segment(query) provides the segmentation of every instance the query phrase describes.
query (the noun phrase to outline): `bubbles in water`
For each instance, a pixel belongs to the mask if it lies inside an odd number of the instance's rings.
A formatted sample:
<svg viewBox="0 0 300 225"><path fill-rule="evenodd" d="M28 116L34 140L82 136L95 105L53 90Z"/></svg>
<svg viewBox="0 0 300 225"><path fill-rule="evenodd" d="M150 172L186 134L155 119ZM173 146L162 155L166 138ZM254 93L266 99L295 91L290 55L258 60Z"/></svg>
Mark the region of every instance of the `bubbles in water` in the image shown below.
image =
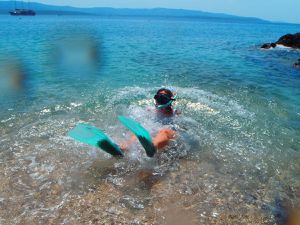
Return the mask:
<svg viewBox="0 0 300 225"><path fill-rule="evenodd" d="M271 181L271 177L276 177L282 174L276 172L271 152L264 152L267 146L254 136L253 124L257 122L255 114L246 109L236 101L194 88L186 88L174 87L178 95L178 100L174 106L183 112L165 123L156 116L152 97L157 88L128 87L115 90L115 94L111 97L102 93L87 102L70 100L66 103L51 105L27 114L19 114L3 119L1 123L16 123L21 127L12 134L10 138L1 141L2 146L11 146L10 150L2 153L2 161L6 156L7 164L0 164L2 170L7 172L2 178L12 187L16 193L18 189L27 190L23 193L19 192L15 195L20 201L9 202L9 207L16 207L28 217L34 214L47 218L51 215L68 214L68 222L80 215L83 219L100 217L99 221L124 218L124 221L158 221L163 222L170 221L174 212L190 212L189 217L196 221L223 218L234 216L242 220L230 207L246 210L250 208L253 212L253 218L262 218L259 209L266 201L271 202L273 193L277 190L284 192L284 187L278 188L278 183ZM143 125L154 136L161 128L170 128L176 130L177 136L164 151L153 158L148 158L142 146L137 142L130 146L130 153L122 159L115 159L100 150L75 141L67 137L66 133L79 122L91 123L104 131L118 144L129 138L131 134L116 119L120 114L132 117ZM9 193L8 185L3 193ZM103 213L91 211L97 209ZM278 164L279 169L285 167ZM230 205L227 210L224 205ZM2 197L7 200L8 195ZM292 186L297 187L296 183Z"/></svg>

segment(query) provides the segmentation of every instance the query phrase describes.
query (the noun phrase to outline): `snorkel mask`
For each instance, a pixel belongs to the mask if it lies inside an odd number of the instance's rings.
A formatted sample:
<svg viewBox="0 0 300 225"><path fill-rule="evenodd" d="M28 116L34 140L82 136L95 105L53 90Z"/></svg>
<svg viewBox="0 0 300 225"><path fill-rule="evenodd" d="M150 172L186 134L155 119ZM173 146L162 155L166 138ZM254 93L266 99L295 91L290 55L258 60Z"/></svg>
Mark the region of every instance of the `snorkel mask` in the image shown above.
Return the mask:
<svg viewBox="0 0 300 225"><path fill-rule="evenodd" d="M154 97L154 98L156 101L156 108L159 109L163 109L169 107L172 103L172 102L176 100L176 96L173 96L171 97L167 95L169 94L165 93L160 93L160 92L159 90L158 92ZM165 90L160 91L163 92Z"/></svg>

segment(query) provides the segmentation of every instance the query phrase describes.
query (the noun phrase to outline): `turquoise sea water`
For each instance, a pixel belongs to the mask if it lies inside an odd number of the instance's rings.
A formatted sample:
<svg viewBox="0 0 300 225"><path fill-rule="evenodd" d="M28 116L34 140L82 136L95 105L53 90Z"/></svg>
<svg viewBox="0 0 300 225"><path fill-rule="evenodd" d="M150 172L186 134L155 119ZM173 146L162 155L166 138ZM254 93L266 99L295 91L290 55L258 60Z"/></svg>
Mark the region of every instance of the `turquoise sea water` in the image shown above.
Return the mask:
<svg viewBox="0 0 300 225"><path fill-rule="evenodd" d="M187 224L245 224L262 224L283 223L285 207L300 207L300 71L292 66L300 57L299 51L282 48L263 50L259 48L262 43L275 41L284 34L300 32L300 25L217 20L154 18L113 18L70 16L38 16L31 18L20 18L1 16L0 63L1 88L0 97L0 180L0 213L1 223L8 224L90 224L105 223L128 224L182 224L181 219ZM118 115L129 116L142 123L153 135L162 127L175 127L179 134L167 151L154 159L148 159L139 145L132 146L129 156L121 160L114 160L103 152L75 141L66 136L67 132L80 122L90 123L102 129L119 143L130 136L117 120ZM177 93L178 99L174 106L183 112L168 125L156 119L152 99L157 89L163 86L169 87ZM13 76L15 82L10 81Z"/></svg>

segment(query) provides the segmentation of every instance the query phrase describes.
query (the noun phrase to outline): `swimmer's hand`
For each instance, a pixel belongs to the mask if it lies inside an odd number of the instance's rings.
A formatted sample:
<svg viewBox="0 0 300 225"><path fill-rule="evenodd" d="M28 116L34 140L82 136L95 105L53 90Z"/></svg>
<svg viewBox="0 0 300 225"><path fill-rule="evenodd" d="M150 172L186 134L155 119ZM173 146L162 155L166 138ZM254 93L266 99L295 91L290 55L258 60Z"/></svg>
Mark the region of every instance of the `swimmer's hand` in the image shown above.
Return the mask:
<svg viewBox="0 0 300 225"><path fill-rule="evenodd" d="M170 129L161 129L155 137L154 136L153 143L154 145L157 150L161 150L169 144L170 140L175 138L176 134L176 132Z"/></svg>

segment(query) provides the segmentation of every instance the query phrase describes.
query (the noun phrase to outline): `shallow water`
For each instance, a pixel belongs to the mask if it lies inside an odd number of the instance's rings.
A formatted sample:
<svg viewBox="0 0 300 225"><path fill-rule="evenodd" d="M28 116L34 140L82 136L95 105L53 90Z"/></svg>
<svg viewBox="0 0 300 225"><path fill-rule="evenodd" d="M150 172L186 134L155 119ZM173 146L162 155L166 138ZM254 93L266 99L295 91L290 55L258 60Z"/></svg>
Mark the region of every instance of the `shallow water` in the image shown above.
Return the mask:
<svg viewBox="0 0 300 225"><path fill-rule="evenodd" d="M0 76L5 80L7 74L14 75L22 82L5 83L0 94L0 132L1 136L0 179L0 217L3 224L172 224L282 224L286 207L300 207L300 71L291 66L300 56L299 51L280 48L268 51L258 49L261 43L274 41L282 35L299 31L300 25L234 22L214 20L164 19L142 18L58 17L38 16L34 18L17 18L2 16L0 48L2 52ZM129 116L142 123L153 135L162 127L171 127L177 130L177 137L165 152L152 159L147 158L140 144L131 146L131 153L123 159L114 159L102 151L74 141L65 134L80 122L90 123L100 128L119 144L131 136L117 120L118 115ZM153 109L152 99L155 91L162 86L166 86L177 92L178 100L174 106L181 111L181 115L168 122L158 120Z"/></svg>

